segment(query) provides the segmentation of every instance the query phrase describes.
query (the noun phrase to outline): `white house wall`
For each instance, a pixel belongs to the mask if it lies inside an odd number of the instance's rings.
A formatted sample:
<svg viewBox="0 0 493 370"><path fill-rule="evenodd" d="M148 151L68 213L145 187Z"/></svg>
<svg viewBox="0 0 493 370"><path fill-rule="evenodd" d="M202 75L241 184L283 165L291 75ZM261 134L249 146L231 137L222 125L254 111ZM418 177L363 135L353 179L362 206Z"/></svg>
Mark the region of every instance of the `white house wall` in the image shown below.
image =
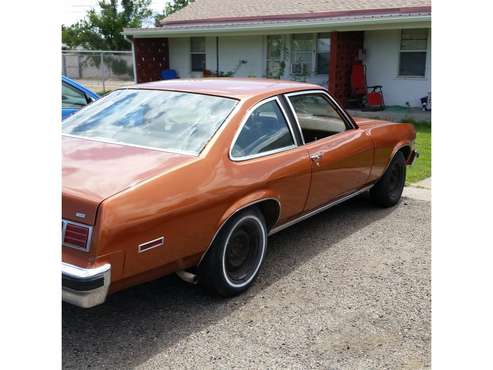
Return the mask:
<svg viewBox="0 0 493 370"><path fill-rule="evenodd" d="M169 56L170 68L176 70L178 74L181 78L190 77L191 64L190 49L190 38L169 38Z"/></svg>
<svg viewBox="0 0 493 370"><path fill-rule="evenodd" d="M264 69L265 62L263 52L263 36L240 36L236 37L219 37L219 70L223 72L235 72L235 77L261 77L265 74ZM214 72L216 71L216 37L207 38L206 46L212 50L207 49L206 64L206 68ZM239 64L243 60L247 62L244 64Z"/></svg>
<svg viewBox="0 0 493 370"><path fill-rule="evenodd" d="M251 35L247 36L219 36L219 70L225 73L230 72L235 72L234 77L265 77L266 71L266 54L265 35ZM186 37L169 39L170 68L175 69L181 78L192 77L199 77L203 74L199 72L191 72L190 55L190 38ZM216 72L217 67L216 50L216 37L206 37L206 68L212 72ZM305 81L319 84L327 88L328 79L328 75L313 75L307 77ZM289 60L287 60L287 65L283 79L290 79L289 71ZM286 37L287 46L288 50L290 46L289 37ZM241 59L247 62L240 65Z"/></svg>
<svg viewBox="0 0 493 370"><path fill-rule="evenodd" d="M219 37L219 70L223 72L236 71L235 77L262 77L264 74L263 36L238 36L234 37ZM187 36L182 38L169 38L169 45L170 68L176 70L181 78L191 77L199 77L203 74L199 72L191 72L190 40ZM206 69L215 72L217 67L216 52L216 37L206 37ZM241 60L248 62L239 66Z"/></svg>
<svg viewBox="0 0 493 370"><path fill-rule="evenodd" d="M396 30L370 31L365 32L364 46L366 51L367 79L368 85L383 85L385 105L396 105L405 106L407 101L412 106L420 106L420 98L427 96L431 89L431 45L430 34L428 38L427 55L425 77L399 77L398 72L401 30L397 29Z"/></svg>
<svg viewBox="0 0 493 370"><path fill-rule="evenodd" d="M427 96L431 89L431 41L429 36L425 78L399 77L398 72L401 29L389 30L365 31L364 46L366 51L367 79L368 85L382 85L386 105L406 105L406 101L412 106L420 106L420 98ZM235 71L241 60L246 60L247 64L241 64L235 73L235 77L264 77L266 65L265 35L251 35L247 36L219 36L219 70L223 72ZM169 38L170 68L175 69L181 78L194 77L202 77L202 72L191 72L190 37ZM206 37L206 68L212 72L216 72L216 37ZM327 88L328 75L314 75L307 78L306 81L318 84ZM287 67L284 78L290 78Z"/></svg>

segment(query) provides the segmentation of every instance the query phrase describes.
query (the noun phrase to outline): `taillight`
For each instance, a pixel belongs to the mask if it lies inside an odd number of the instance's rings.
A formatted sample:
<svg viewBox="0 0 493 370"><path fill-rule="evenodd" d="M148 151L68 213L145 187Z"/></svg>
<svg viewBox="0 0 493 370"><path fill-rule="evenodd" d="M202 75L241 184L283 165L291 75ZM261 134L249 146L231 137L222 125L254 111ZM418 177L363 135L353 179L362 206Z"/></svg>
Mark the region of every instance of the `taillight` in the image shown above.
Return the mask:
<svg viewBox="0 0 493 370"><path fill-rule="evenodd" d="M64 221L63 234L63 245L66 246L84 250L86 251L89 249L92 227L80 224L76 224L69 221Z"/></svg>

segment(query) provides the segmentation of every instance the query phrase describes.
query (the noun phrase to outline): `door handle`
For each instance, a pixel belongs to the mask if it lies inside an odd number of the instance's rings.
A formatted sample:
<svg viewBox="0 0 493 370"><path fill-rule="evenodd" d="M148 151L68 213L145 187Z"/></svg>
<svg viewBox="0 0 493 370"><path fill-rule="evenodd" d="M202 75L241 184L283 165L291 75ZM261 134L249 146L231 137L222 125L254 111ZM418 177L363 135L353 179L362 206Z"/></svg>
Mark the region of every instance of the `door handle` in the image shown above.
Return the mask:
<svg viewBox="0 0 493 370"><path fill-rule="evenodd" d="M322 154L321 153L318 153L310 155L310 159L313 161L317 162L322 158Z"/></svg>

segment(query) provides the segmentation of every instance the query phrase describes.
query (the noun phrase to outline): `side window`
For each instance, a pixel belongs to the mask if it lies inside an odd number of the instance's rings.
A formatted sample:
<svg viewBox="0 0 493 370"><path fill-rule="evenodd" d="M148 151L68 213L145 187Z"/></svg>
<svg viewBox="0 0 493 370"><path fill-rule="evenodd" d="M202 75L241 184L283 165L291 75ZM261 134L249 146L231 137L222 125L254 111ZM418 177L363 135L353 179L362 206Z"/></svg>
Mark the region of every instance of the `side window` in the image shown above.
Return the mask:
<svg viewBox="0 0 493 370"><path fill-rule="evenodd" d="M62 82L62 108L73 108L80 109L88 104L85 94L74 88Z"/></svg>
<svg viewBox="0 0 493 370"><path fill-rule="evenodd" d="M346 130L346 126L344 121L336 110L332 106L328 100L321 94L304 94L300 95L295 95L288 98L293 107L303 135L305 143L311 142L317 140L342 132Z"/></svg>
<svg viewBox="0 0 493 370"><path fill-rule="evenodd" d="M242 128L232 149L232 156L236 158L250 156L288 147L294 146L293 138L285 118L276 100L271 100L258 107L252 112Z"/></svg>

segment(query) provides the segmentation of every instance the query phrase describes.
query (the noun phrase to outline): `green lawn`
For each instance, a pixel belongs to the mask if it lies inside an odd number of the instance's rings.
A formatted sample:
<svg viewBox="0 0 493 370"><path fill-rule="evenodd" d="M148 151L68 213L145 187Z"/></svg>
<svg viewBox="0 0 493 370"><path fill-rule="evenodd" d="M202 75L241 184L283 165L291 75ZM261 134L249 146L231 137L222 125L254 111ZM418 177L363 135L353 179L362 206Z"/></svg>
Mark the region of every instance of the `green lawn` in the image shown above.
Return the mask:
<svg viewBox="0 0 493 370"><path fill-rule="evenodd" d="M415 162L413 166L408 167L407 174L406 184L413 183L422 180L431 176L431 124L428 122L412 122L416 128L416 149L419 153L419 158Z"/></svg>

